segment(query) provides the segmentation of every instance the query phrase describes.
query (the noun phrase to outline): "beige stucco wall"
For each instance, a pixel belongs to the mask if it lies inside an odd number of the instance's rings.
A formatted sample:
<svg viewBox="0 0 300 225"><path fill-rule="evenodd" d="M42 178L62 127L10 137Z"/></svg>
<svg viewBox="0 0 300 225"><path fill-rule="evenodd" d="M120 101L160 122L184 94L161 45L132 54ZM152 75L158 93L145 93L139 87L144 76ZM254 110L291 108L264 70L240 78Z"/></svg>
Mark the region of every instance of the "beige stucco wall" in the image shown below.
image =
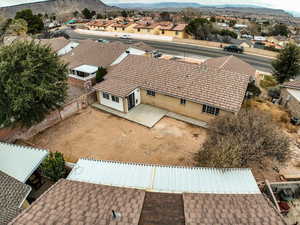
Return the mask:
<svg viewBox="0 0 300 225"><path fill-rule="evenodd" d="M291 95L287 92L287 88L282 88L281 91L281 96L282 100L281 104L289 110L293 116L300 118L300 102L298 101ZM289 99L288 101L288 96L290 96Z"/></svg>
<svg viewBox="0 0 300 225"><path fill-rule="evenodd" d="M166 36L175 37L182 39L186 38L189 36L183 31L178 31L178 33L176 36L176 31L166 30L164 31L164 35L161 29L160 31L160 35Z"/></svg>
<svg viewBox="0 0 300 225"><path fill-rule="evenodd" d="M143 104L147 104L155 106L161 108L180 114L193 118L207 122L211 121L210 120L215 118L216 116L207 113L203 113L202 110L202 105L194 102L186 101L185 105L180 104L180 99L177 98L156 93L156 96L148 96L146 90L141 89L141 103ZM221 110L220 111L219 116L228 113L232 113Z"/></svg>

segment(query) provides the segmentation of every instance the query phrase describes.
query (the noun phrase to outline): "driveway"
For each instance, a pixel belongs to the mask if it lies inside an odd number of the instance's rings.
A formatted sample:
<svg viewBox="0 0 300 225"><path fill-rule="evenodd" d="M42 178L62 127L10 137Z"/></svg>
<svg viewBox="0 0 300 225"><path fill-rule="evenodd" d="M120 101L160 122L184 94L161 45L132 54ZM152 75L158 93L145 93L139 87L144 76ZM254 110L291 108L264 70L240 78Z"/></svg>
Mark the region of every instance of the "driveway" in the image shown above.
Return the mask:
<svg viewBox="0 0 300 225"><path fill-rule="evenodd" d="M58 151L63 153L67 161L75 162L80 158L93 158L99 160L114 160L118 161L166 165L189 166L194 165L194 155L200 148L206 137L206 130L202 128L191 125L166 117L162 119L151 129L135 123L92 108L87 108L80 113L56 125L37 135L29 141L38 147L45 148L53 152Z"/></svg>

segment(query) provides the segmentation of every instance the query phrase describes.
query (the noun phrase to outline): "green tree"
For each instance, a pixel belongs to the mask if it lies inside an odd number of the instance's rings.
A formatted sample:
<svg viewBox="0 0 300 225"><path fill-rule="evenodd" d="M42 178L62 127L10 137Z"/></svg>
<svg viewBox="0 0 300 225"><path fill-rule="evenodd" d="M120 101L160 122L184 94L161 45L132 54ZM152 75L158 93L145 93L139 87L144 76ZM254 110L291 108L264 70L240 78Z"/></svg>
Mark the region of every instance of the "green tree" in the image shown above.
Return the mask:
<svg viewBox="0 0 300 225"><path fill-rule="evenodd" d="M122 11L121 12L121 16L125 18L129 17L128 16L128 12L124 10Z"/></svg>
<svg viewBox="0 0 300 225"><path fill-rule="evenodd" d="M247 89L247 97L249 98L258 97L261 93L261 89L260 91L259 87L256 86L255 81L253 81L249 83Z"/></svg>
<svg viewBox="0 0 300 225"><path fill-rule="evenodd" d="M33 15L32 11L30 9L26 9L21 11L20 11L16 13L15 19L23 19L27 22L28 26L28 33L33 34L40 33L44 28L44 24L42 19L43 18L37 15Z"/></svg>
<svg viewBox="0 0 300 225"><path fill-rule="evenodd" d="M160 13L160 19L163 21L171 21L170 13L166 11L164 11Z"/></svg>
<svg viewBox="0 0 300 225"><path fill-rule="evenodd" d="M281 50L277 57L272 63L273 71L273 75L279 83L282 83L289 80L289 79L294 78L300 73L300 49L297 45L290 43L285 46L285 48Z"/></svg>
<svg viewBox="0 0 300 225"><path fill-rule="evenodd" d="M233 31L222 29L222 30L217 32L219 35L224 36L228 36L232 38L237 39L238 36L237 33L236 33Z"/></svg>
<svg viewBox="0 0 300 225"><path fill-rule="evenodd" d="M87 8L86 8L81 11L83 12L81 12L85 19L91 19L93 16L91 11Z"/></svg>
<svg viewBox="0 0 300 225"><path fill-rule="evenodd" d="M43 175L53 181L56 182L60 179L65 177L67 173L65 165L65 161L62 153L58 152L52 153L54 152L50 152L50 153L46 159L45 159L41 165L40 169Z"/></svg>
<svg viewBox="0 0 300 225"><path fill-rule="evenodd" d="M16 124L20 124L28 127L43 120L46 114L55 109L60 107L64 102L67 90L67 73L68 75L67 65L62 63L57 55L50 47L32 42L24 41L26 42L16 42L9 46L4 46L0 48L0 125L5 126L10 126Z"/></svg>
<svg viewBox="0 0 300 225"><path fill-rule="evenodd" d="M215 17L211 17L210 20L210 22L215 23L216 22L216 18Z"/></svg>
<svg viewBox="0 0 300 225"><path fill-rule="evenodd" d="M202 40L207 40L208 36L212 33L213 29L213 27L211 23L206 19L200 18L199 18L192 20L185 29L187 33L195 37L195 39Z"/></svg>
<svg viewBox="0 0 300 225"><path fill-rule="evenodd" d="M98 83L103 81L104 79L104 77L107 73L107 69L103 67L99 67L96 74L96 82Z"/></svg>
<svg viewBox="0 0 300 225"><path fill-rule="evenodd" d="M219 117L212 121L208 130L208 137L203 146L198 153L196 158L200 166L224 168L247 167L258 163L263 165L265 159L272 159L280 163L287 161L291 155L288 137L276 127L270 115L266 112L250 109L242 109L237 115L231 114L227 114Z"/></svg>
<svg viewBox="0 0 300 225"><path fill-rule="evenodd" d="M284 24L276 24L273 28L271 34L271 35L278 36L276 35L288 36L289 32L289 31L288 27Z"/></svg>

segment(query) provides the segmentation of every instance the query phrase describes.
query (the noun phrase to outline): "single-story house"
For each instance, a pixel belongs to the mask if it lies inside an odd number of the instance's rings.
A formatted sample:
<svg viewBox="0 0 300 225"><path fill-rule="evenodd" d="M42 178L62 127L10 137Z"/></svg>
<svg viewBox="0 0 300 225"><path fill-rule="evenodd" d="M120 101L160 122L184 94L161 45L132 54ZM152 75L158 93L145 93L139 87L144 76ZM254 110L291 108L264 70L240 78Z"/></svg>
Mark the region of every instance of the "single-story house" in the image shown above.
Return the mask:
<svg viewBox="0 0 300 225"><path fill-rule="evenodd" d="M106 106L124 113L127 113L136 106L142 103L151 105L193 118L207 122L216 116L229 113L236 113L240 110L250 78L255 73L255 69L246 63L232 56L219 58L208 61L200 65L162 59L158 59L142 56L130 55L117 65L110 69L103 82L97 84L93 87L97 92L99 103Z"/></svg>
<svg viewBox="0 0 300 225"><path fill-rule="evenodd" d="M31 187L30 186L25 184L10 176L0 170L0 221L0 225L6 225L12 220L25 208L25 204L27 196L28 196L31 191Z"/></svg>
<svg viewBox="0 0 300 225"><path fill-rule="evenodd" d="M62 55L61 58L64 62L68 63L70 71L69 79L69 83L72 85L86 88L91 86L91 85L95 84L95 80L96 72L98 67L107 67L115 65L119 63L123 60L129 55L146 55L153 50L151 47L143 43L136 43L131 45L127 44L124 44L120 42L100 43L90 40L85 40L83 41L78 41L79 45L75 47L70 51L66 54Z"/></svg>
<svg viewBox="0 0 300 225"><path fill-rule="evenodd" d="M300 119L300 81L298 80L293 81L287 82L281 85L281 95L280 100L281 104L287 108L291 113L294 116Z"/></svg>
<svg viewBox="0 0 300 225"><path fill-rule="evenodd" d="M160 23L160 35L170 36L172 37L183 38L187 38L188 36L188 35L185 31L185 26L186 28L187 24L175 24L170 22L166 22L164 23Z"/></svg>
<svg viewBox="0 0 300 225"><path fill-rule="evenodd" d="M286 225L281 215L272 207L270 202L261 193L250 170L245 169L186 168L182 167L158 166L120 163L108 161L99 161L83 159L78 162L67 179L60 180L26 210L14 219L9 225L34 224L45 224L49 225L62 224L78 224L83 225L106 224L131 225L148 225L152 224L167 225L204 225L221 224L256 225L261 224Z"/></svg>
<svg viewBox="0 0 300 225"><path fill-rule="evenodd" d="M236 45L237 45L244 48L252 48L254 45L252 41L247 39L242 40L240 39L231 39L230 43Z"/></svg>
<svg viewBox="0 0 300 225"><path fill-rule="evenodd" d="M152 22L145 21L137 23L133 28L134 32L134 33L151 34L155 35L159 34L159 24L155 22L151 21Z"/></svg>

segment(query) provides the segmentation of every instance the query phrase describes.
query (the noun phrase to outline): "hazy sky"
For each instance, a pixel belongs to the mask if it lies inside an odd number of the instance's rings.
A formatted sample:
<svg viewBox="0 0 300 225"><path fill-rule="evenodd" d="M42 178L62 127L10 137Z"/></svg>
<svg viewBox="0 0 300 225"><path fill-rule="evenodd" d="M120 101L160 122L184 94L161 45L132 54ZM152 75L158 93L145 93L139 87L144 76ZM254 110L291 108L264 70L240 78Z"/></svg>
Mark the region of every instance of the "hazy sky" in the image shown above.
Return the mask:
<svg viewBox="0 0 300 225"><path fill-rule="evenodd" d="M226 4L230 3L237 4L253 4L261 6L287 10L300 12L300 0L102 0L103 2L108 3L115 2L113 3L120 2L118 3L127 2L147 2L149 3L167 1L176 2L174 1L181 2L196 2L202 4ZM41 0L0 0L0 7L8 6L25 3L43 1Z"/></svg>

